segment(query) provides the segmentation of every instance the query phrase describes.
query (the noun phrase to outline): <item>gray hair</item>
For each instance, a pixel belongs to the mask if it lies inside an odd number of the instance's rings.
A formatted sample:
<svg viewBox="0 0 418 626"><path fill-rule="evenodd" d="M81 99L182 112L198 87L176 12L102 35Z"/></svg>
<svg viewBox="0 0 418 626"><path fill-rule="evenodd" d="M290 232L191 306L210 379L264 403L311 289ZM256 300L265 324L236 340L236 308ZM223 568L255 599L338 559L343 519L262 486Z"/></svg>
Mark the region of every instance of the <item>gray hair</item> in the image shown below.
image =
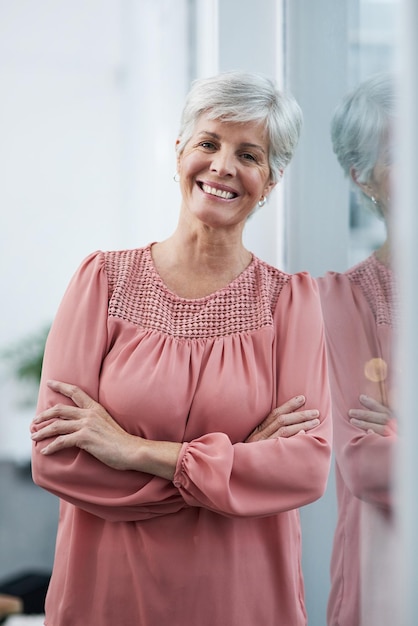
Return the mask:
<svg viewBox="0 0 418 626"><path fill-rule="evenodd" d="M180 155L193 134L195 123L201 114L206 113L210 119L219 119L232 122L263 122L267 129L269 141L269 157L270 175L272 182L278 182L282 172L291 160L299 138L302 125L302 111L293 96L277 90L272 81L264 76L237 71L222 73L212 77L194 81L186 100L181 119L177 151Z"/></svg>
<svg viewBox="0 0 418 626"><path fill-rule="evenodd" d="M346 175L350 176L351 170L354 169L357 181L361 183L370 183L375 166L379 163L391 164L392 160L390 137L390 130L396 114L396 103L393 77L387 73L379 73L362 82L358 87L346 96L335 110L331 124L331 135L334 151ZM381 210L372 201L358 186L353 185L365 205L382 216Z"/></svg>

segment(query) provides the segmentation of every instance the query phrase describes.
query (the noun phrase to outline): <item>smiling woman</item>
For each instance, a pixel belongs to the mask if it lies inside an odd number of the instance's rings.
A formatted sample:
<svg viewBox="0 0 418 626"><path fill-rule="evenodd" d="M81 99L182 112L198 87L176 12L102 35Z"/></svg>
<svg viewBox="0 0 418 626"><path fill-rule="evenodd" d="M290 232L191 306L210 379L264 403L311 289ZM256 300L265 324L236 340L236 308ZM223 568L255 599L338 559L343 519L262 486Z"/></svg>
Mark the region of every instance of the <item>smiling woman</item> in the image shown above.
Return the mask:
<svg viewBox="0 0 418 626"><path fill-rule="evenodd" d="M60 497L61 511L54 568L46 603L46 626L65 626L131 624L184 626L305 624L298 507L318 499L325 489L330 463L330 405L321 307L315 281L306 273L290 275L263 262L243 246L242 231L249 213L271 192L297 143L301 121L299 106L264 77L235 72L196 82L187 101L177 148L182 197L178 227L168 239L136 249L93 253L83 261L66 291L47 340L36 418L32 424L34 482ZM197 111L190 106L198 95L201 105Z"/></svg>

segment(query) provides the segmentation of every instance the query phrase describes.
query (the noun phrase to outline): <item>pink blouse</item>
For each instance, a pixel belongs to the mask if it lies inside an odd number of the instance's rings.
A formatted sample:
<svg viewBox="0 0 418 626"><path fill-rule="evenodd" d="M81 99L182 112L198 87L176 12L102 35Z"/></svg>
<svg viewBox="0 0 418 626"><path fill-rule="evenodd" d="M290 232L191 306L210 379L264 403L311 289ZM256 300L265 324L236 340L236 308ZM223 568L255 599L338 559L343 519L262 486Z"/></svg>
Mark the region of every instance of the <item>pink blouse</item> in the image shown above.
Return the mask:
<svg viewBox="0 0 418 626"><path fill-rule="evenodd" d="M33 476L36 483L60 497L61 503L54 569L46 603L46 626L160 626L255 626L297 626L306 624L300 556L300 530L297 508L319 498L325 489L330 463L330 404L320 300L315 282L307 273L288 275L255 258L242 274L225 288L197 300L182 299L169 291L156 271L149 246L142 249L92 254L83 262L66 291L47 342L37 411L67 400L51 391L44 382L50 378L76 384L100 402L127 432L150 439L183 442L173 482L141 472L113 470L80 449L70 449L45 457L38 452L46 442L33 447ZM298 393L306 395L306 408L319 408L322 424L305 434L251 443L242 443L271 410Z"/></svg>
<svg viewBox="0 0 418 626"><path fill-rule="evenodd" d="M391 484L393 470L392 461L396 430L395 424L391 423L386 436L367 432L351 424L348 411L353 408L364 408L359 401L360 394L367 395L392 408L395 394L394 351L394 330L397 320L399 299L396 292L393 272L381 263L373 255L344 274L330 273L318 280L323 308L329 356L329 365L333 407L333 424L338 515L331 562L331 589L328 607L328 626L346 626L388 623L397 623L374 618L375 608L370 605L375 600L388 619L388 602L392 597L393 584L387 589L386 576L392 576L392 551L389 547L393 541Z"/></svg>

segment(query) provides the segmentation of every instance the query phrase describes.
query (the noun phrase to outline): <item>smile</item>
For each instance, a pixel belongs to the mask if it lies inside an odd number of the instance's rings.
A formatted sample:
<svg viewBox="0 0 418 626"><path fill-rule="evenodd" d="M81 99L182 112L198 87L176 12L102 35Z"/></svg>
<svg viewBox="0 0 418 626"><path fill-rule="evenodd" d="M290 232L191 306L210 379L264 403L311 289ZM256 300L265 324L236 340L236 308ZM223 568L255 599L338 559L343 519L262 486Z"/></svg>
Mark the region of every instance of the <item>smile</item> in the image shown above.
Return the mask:
<svg viewBox="0 0 418 626"><path fill-rule="evenodd" d="M202 183L201 185L201 189L206 193L220 198L229 200L234 198L237 197L237 194L224 190L209 186L209 185Z"/></svg>

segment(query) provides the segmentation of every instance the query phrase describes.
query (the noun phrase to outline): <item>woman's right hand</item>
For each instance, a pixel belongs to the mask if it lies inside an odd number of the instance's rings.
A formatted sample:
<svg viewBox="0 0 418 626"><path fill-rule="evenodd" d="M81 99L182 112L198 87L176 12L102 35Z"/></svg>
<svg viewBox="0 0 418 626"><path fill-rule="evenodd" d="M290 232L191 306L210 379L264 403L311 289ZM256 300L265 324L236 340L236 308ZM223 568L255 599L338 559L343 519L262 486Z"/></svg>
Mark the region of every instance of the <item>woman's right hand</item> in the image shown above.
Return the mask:
<svg viewBox="0 0 418 626"><path fill-rule="evenodd" d="M312 410L298 410L304 405L306 400L304 396L297 396L292 398L281 406L274 409L254 430L244 442L248 443L281 437L286 438L311 429L319 425L319 411L314 409Z"/></svg>

